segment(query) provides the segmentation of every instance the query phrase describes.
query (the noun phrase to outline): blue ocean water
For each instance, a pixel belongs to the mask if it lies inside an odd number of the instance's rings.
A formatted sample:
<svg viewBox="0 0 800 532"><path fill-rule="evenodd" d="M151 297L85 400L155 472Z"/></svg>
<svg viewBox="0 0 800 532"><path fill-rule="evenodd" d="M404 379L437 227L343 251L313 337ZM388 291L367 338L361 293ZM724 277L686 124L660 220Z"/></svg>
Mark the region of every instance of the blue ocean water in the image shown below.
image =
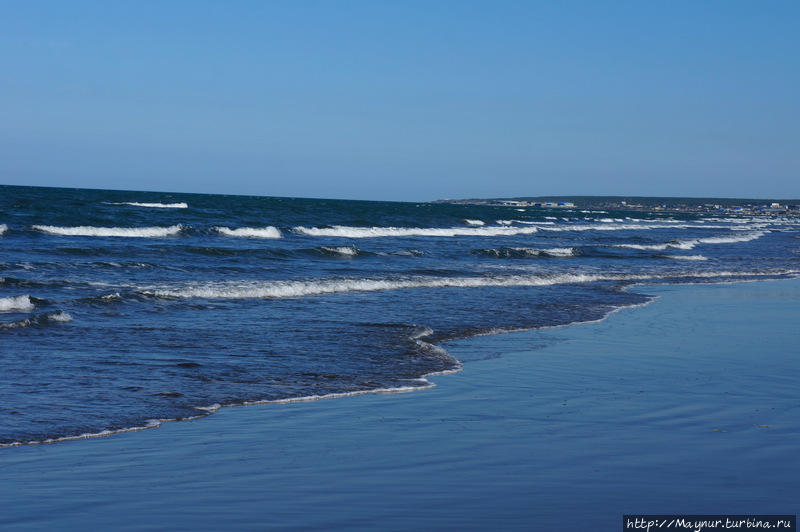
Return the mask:
<svg viewBox="0 0 800 532"><path fill-rule="evenodd" d="M426 375L459 369L460 362L437 344L451 339L596 320L619 308L648 302L646 283L701 283L796 277L800 271L800 220L793 218L654 213L555 208L551 209L132 192L0 186L0 446L40 442L154 426L163 421L204 416L225 405L427 387Z"/></svg>

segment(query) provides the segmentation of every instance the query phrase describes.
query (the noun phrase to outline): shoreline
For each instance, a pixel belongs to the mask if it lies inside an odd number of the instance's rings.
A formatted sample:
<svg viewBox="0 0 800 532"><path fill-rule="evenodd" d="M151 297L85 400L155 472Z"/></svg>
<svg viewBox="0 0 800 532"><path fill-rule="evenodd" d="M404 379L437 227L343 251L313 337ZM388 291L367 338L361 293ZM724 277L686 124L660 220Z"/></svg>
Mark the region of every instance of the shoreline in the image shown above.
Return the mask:
<svg viewBox="0 0 800 532"><path fill-rule="evenodd" d="M794 479L800 467L792 442L800 432L796 390L798 363L787 351L799 339L791 327L800 297L800 279L769 282L636 286L659 297L632 313L619 308L594 322L444 342L450 354L464 362L460 376L420 394L362 394L345 401L296 401L261 409L223 409L207 419L162 425L159 429L58 445L27 445L0 453L0 462L8 480L1 489L9 510L0 513L0 524L22 529L79 527L90 523L126 529L157 528L294 528L399 529L423 519L436 529L558 527L565 530L617 528L623 512L796 513L800 492ZM561 520L571 512L582 517L566 525ZM87 513L87 503L99 510Z"/></svg>
<svg viewBox="0 0 800 532"><path fill-rule="evenodd" d="M222 409L275 404L276 405L353 397L364 395L389 395L415 392L428 390L438 385L428 380L429 378L460 373L463 369L463 362L449 353L437 343L432 343L421 340L433 332L429 329L425 334L411 337L415 342L423 343L430 349L442 351L455 360L456 368L427 373L410 380L423 383L419 386L408 386L359 390L347 392L338 392L322 395L313 395L275 399L253 400L224 404L215 403L211 405L192 407L203 413L192 416L177 418L156 418L144 420L143 425L113 429L104 429L98 432L36 440L0 443L0 449L16 447L57 444L82 440L112 437L123 434L161 428L162 424L199 420L210 416ZM649 301L613 308L600 318L591 320L571 322L558 325L512 329L493 328L490 332L480 333L443 342L460 341L468 341L473 338L502 335L512 333L550 330L602 322L618 311L646 306L657 300L658 296L649 296ZM640 286L649 286L639 282L635 282L621 289L628 290ZM761 278L752 280L730 281L730 283L745 282L761 282ZM714 284L727 284L726 280ZM684 283L690 285L695 283Z"/></svg>
<svg viewBox="0 0 800 532"><path fill-rule="evenodd" d="M428 378L459 373L463 370L463 362L449 353L437 343L429 343L422 339L428 334L411 337L415 341L424 343L432 349L444 351L456 361L456 367L451 369L426 373L412 380L424 383L419 386L405 386L373 389L276 399L252 400L226 404L215 403L211 405L192 407L203 413L192 416L176 418L158 418L146 419L142 425L113 429L104 429L98 432L36 440L5 443L0 443L0 449L16 447L57 444L82 440L113 437L124 434L156 429L167 423L195 421L209 417L222 409L275 404L276 405L353 397L364 395L391 395L425 391L439 386ZM625 310L645 307L656 301L659 297L640 294L651 298L647 301L618 307L610 310L600 318L586 321L579 321L547 326L515 329L494 329L490 332L463 337L442 343L468 341L474 338L497 336L506 334L566 328L603 322L616 313ZM642 287L695 286L766 282L790 281L800 279L800 277L764 280L757 278L715 282L711 283L685 282L670 284L655 283L651 284L641 281L633 281L621 289L627 291Z"/></svg>

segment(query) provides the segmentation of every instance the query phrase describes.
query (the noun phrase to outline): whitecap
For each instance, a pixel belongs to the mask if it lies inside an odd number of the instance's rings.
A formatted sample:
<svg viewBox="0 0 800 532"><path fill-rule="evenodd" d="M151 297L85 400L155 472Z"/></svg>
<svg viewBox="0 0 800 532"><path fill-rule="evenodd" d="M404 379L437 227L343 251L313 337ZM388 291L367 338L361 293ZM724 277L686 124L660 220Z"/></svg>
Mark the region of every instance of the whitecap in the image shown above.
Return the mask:
<svg viewBox="0 0 800 532"><path fill-rule="evenodd" d="M182 230L183 226L179 224L168 227L141 227L137 228L117 227L100 227L86 226L64 227L45 225L34 225L32 229L51 234L69 236L117 237L136 237L143 238L164 237L178 234Z"/></svg>
<svg viewBox="0 0 800 532"><path fill-rule="evenodd" d="M674 259L678 260L701 261L705 261L709 259L702 255L665 255L666 258Z"/></svg>
<svg viewBox="0 0 800 532"><path fill-rule="evenodd" d="M334 226L325 228L296 226L293 230L297 233L310 236L342 237L355 238L398 237L418 236L439 237L468 236L498 236L536 233L539 229L535 227L520 228L516 227L469 227L435 228L382 227L366 227Z"/></svg>
<svg viewBox="0 0 800 532"><path fill-rule="evenodd" d="M17 296L0 298L0 312L15 311L27 311L32 310L35 306L28 295L21 295Z"/></svg>
<svg viewBox="0 0 800 532"><path fill-rule="evenodd" d="M130 202L109 202L106 204L117 205L126 205L139 207L154 208L178 208L183 209L188 208L188 204L184 202L170 203L160 203Z"/></svg>
<svg viewBox="0 0 800 532"><path fill-rule="evenodd" d="M353 256L358 255L359 251L356 247L352 246L344 246L332 247L324 246L320 248L320 249L329 253L345 256Z"/></svg>
<svg viewBox="0 0 800 532"><path fill-rule="evenodd" d="M259 228L245 227L233 229L226 227L215 227L214 229L220 233L227 236L257 238L262 238L277 239L282 237L280 230L273 226L266 226L268 227Z"/></svg>
<svg viewBox="0 0 800 532"><path fill-rule="evenodd" d="M659 275L651 274L598 274L572 273L552 275L521 275L485 277L411 277L400 279L345 278L275 281L229 281L188 283L178 286L156 287L144 287L139 291L143 294L157 297L172 298L243 299L277 299L341 293L378 291L421 288L436 288L451 287L462 288L481 287L546 286L561 284L588 283L598 281L639 281L668 278L709 278L718 277L780 275L797 274L798 270L782 270L775 272L723 272L706 271Z"/></svg>
<svg viewBox="0 0 800 532"><path fill-rule="evenodd" d="M47 316L45 317L51 321L58 322L67 322L74 321L72 317L69 313L62 311L58 311L53 313L45 315Z"/></svg>
<svg viewBox="0 0 800 532"><path fill-rule="evenodd" d="M768 232L759 231L736 236L709 237L687 240L674 241L660 244L617 244L612 247L645 250L656 250L677 249L690 250L701 244L723 244L743 242L748 242L762 237Z"/></svg>

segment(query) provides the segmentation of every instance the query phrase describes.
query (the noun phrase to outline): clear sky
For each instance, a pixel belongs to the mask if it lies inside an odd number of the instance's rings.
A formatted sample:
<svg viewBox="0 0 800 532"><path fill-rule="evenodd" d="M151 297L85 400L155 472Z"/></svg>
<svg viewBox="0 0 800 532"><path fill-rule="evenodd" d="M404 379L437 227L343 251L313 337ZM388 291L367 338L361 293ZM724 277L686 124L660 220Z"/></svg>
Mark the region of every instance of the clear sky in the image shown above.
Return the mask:
<svg viewBox="0 0 800 532"><path fill-rule="evenodd" d="M0 1L0 183L123 189L395 200L571 194L800 198L800 2L794 1L433 1L141 1Z"/></svg>

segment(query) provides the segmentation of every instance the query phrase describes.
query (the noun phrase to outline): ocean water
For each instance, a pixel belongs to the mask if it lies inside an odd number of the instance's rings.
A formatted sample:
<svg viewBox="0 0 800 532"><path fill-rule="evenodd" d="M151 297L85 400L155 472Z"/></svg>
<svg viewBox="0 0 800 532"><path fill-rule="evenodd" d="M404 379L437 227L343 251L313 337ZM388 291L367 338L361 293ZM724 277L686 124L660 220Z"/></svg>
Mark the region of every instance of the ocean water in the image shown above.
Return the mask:
<svg viewBox="0 0 800 532"><path fill-rule="evenodd" d="M299 400L330 395L412 390L431 386L425 376L459 369L461 362L438 345L446 340L602 319L616 309L648 302L647 283L709 283L797 277L800 272L800 219L789 218L475 206L11 187L0 189L0 446L45 442L156 426L164 421L208 415L223 405Z"/></svg>

